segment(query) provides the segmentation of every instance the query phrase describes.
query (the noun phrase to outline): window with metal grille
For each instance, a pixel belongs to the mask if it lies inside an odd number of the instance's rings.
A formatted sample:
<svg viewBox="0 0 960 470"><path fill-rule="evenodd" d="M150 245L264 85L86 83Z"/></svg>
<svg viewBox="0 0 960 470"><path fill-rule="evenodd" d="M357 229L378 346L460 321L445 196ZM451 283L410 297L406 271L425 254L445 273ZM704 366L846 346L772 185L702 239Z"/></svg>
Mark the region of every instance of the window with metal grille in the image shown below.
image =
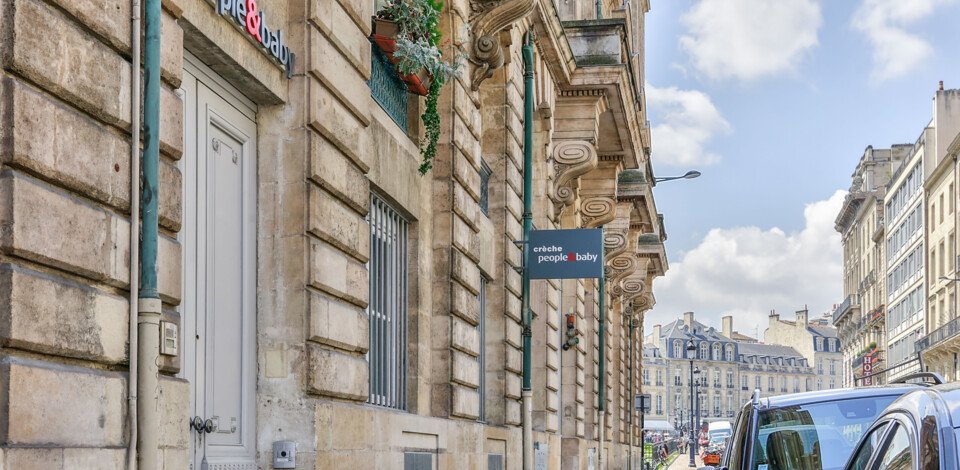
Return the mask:
<svg viewBox="0 0 960 470"><path fill-rule="evenodd" d="M407 242L408 222L392 207L374 194L371 194L371 209L367 217L370 228L369 295L368 313L369 319L369 350L367 354L369 365L369 403L399 409L406 409L407 329Z"/></svg>
<svg viewBox="0 0 960 470"><path fill-rule="evenodd" d="M479 293L479 322L478 326L480 339L479 344L479 353L478 357L479 365L479 380L478 384L479 406L479 413L478 420L482 422L486 422L486 408L485 404L486 392L486 318L486 293L488 281L485 277L481 277Z"/></svg>
<svg viewBox="0 0 960 470"><path fill-rule="evenodd" d="M485 215L489 215L489 184L492 171L485 161L481 160L480 179L480 199L479 203L481 209Z"/></svg>

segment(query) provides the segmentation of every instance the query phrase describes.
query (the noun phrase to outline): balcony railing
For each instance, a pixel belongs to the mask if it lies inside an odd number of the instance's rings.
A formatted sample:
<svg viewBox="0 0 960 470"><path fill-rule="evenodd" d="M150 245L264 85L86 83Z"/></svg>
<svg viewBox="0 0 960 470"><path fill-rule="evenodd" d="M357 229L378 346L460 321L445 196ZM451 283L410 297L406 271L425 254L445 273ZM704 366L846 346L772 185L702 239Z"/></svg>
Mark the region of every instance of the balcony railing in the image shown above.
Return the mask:
<svg viewBox="0 0 960 470"><path fill-rule="evenodd" d="M407 89L403 82L398 75L394 67L384 53L374 44L372 48L372 58L371 77L368 82L373 98L397 124L404 131L408 131L408 118L407 112L408 100Z"/></svg>
<svg viewBox="0 0 960 470"><path fill-rule="evenodd" d="M947 323L919 340L915 342L915 352L922 352L956 336L960 331L960 315L951 320Z"/></svg>
<svg viewBox="0 0 960 470"><path fill-rule="evenodd" d="M859 307L859 300L857 294L850 294L837 308L834 312L833 317L833 322L835 326L838 320L842 317L848 312L855 308Z"/></svg>

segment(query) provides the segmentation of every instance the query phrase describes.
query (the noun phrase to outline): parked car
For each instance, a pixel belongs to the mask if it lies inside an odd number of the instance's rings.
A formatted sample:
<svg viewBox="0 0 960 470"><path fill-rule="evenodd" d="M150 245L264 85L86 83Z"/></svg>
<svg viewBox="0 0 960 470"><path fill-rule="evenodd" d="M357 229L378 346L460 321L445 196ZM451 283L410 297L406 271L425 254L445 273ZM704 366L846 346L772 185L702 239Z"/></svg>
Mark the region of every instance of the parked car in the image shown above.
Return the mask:
<svg viewBox="0 0 960 470"><path fill-rule="evenodd" d="M739 412L719 465L719 470L841 470L861 437L885 408L899 397L914 390L923 389L923 384L901 384L820 391L761 398L759 389ZM704 468L714 470L713 465Z"/></svg>
<svg viewBox="0 0 960 470"><path fill-rule="evenodd" d="M958 455L958 441L960 433L960 383L955 382L912 391L900 397L890 404L868 429L857 445L845 468L849 470L960 470L960 459Z"/></svg>

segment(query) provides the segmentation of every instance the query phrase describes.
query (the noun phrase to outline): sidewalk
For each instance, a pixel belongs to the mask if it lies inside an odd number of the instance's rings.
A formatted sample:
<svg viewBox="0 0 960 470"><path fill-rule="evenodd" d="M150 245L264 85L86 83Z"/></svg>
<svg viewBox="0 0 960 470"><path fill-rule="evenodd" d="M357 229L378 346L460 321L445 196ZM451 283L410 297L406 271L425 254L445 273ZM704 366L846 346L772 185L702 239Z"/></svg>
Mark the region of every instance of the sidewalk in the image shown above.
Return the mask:
<svg viewBox="0 0 960 470"><path fill-rule="evenodd" d="M689 453L686 453L677 457L667 470L689 470ZM699 457L696 457L695 460L698 468L703 466L703 464Z"/></svg>

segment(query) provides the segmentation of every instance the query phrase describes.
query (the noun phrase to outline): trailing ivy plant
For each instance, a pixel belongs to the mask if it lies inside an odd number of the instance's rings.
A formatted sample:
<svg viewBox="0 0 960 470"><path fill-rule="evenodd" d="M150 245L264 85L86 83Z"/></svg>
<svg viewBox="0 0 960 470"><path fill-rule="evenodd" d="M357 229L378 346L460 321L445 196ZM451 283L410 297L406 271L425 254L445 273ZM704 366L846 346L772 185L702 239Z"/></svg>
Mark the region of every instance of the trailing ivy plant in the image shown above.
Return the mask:
<svg viewBox="0 0 960 470"><path fill-rule="evenodd" d="M425 110L421 117L425 130L425 140L420 145L422 160L419 170L422 175L427 173L432 167L440 132L440 118L437 107L440 93L444 84L458 75L459 60L444 61L441 53L442 35L440 30L439 17L443 4L441 0L391 0L376 13L378 17L396 22L398 26L397 48L394 54L399 72L404 75L416 74L425 69L432 77L427 97Z"/></svg>

